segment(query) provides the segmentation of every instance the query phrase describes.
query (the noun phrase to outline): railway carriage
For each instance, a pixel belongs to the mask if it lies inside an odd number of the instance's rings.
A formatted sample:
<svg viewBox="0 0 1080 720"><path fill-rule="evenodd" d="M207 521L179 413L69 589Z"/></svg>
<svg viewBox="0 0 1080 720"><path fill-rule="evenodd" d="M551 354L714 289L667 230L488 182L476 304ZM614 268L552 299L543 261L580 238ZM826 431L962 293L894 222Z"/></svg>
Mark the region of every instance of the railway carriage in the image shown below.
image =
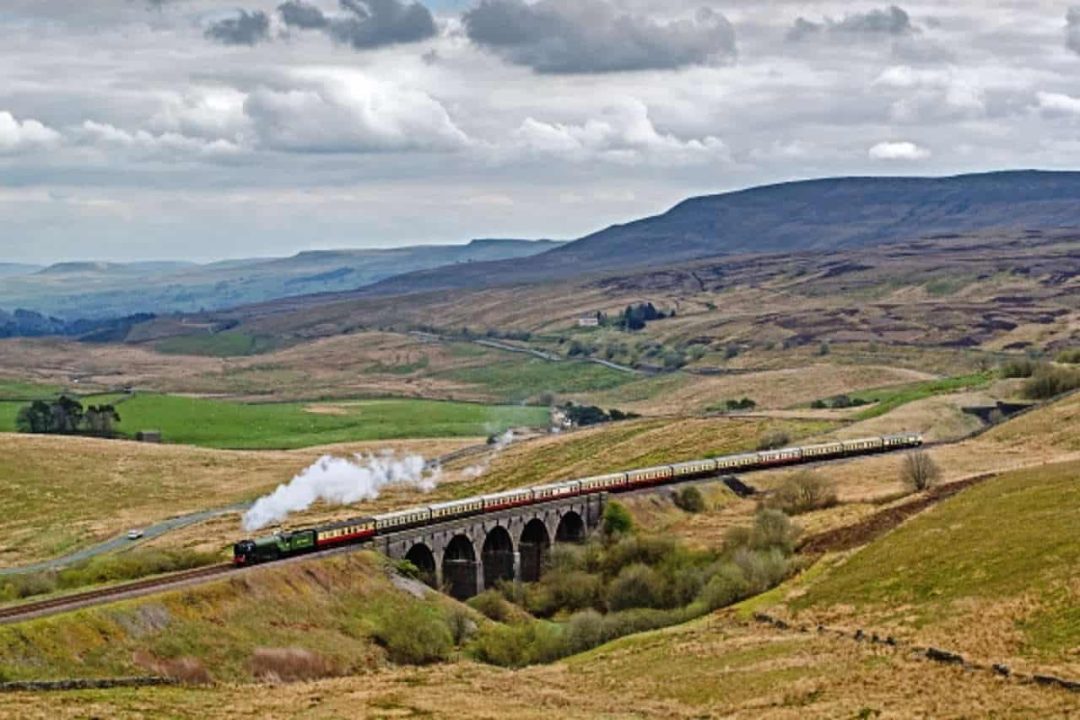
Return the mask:
<svg viewBox="0 0 1080 720"><path fill-rule="evenodd" d="M626 474L629 486L643 486L655 484L673 478L673 471L670 465L654 467L628 471Z"/></svg>
<svg viewBox="0 0 1080 720"><path fill-rule="evenodd" d="M759 464L759 458L757 453L744 453L739 455L724 456L717 459L717 466L718 470L724 470L744 468L753 466Z"/></svg>
<svg viewBox="0 0 1080 720"><path fill-rule="evenodd" d="M482 498L473 497L459 500L435 504L429 506L431 517L433 521L438 521L448 519L455 517L474 514L482 512L485 508L484 503Z"/></svg>
<svg viewBox="0 0 1080 720"><path fill-rule="evenodd" d="M361 541L374 535L377 529L374 518L367 518L355 518L316 528L316 545L320 548L352 543Z"/></svg>
<svg viewBox="0 0 1080 720"><path fill-rule="evenodd" d="M431 520L431 511L429 507L415 508L378 515L374 517L377 533L381 533L402 530L426 524Z"/></svg>
<svg viewBox="0 0 1080 720"><path fill-rule="evenodd" d="M673 473L673 477L678 478L694 476L715 472L717 469L717 461L714 459L706 459L702 460L696 460L674 464L671 466Z"/></svg>
<svg viewBox="0 0 1080 720"><path fill-rule="evenodd" d="M864 453L882 449L884 445L883 437L875 437L873 438L865 438L843 441L842 444L844 452L848 454L853 453Z"/></svg>
<svg viewBox="0 0 1080 720"><path fill-rule="evenodd" d="M802 459L802 453L800 448L782 448L782 449L763 451L757 453L759 459L759 463L763 465L771 465L786 464L796 462Z"/></svg>
<svg viewBox="0 0 1080 720"><path fill-rule="evenodd" d="M807 446L802 448L802 454L803 458L819 459L841 455L844 450L842 442L827 443Z"/></svg>
<svg viewBox="0 0 1080 720"><path fill-rule="evenodd" d="M484 511L500 510L519 506L529 504L534 501L534 489L530 488L524 488L486 495L480 498Z"/></svg>
<svg viewBox="0 0 1080 720"><path fill-rule="evenodd" d="M578 494L580 490L581 485L580 481L575 480L532 487L535 502L542 502Z"/></svg>
<svg viewBox="0 0 1080 720"><path fill-rule="evenodd" d="M587 493L606 491L623 487L627 484L627 480L626 473L615 473L584 478L579 481L580 485L580 492Z"/></svg>

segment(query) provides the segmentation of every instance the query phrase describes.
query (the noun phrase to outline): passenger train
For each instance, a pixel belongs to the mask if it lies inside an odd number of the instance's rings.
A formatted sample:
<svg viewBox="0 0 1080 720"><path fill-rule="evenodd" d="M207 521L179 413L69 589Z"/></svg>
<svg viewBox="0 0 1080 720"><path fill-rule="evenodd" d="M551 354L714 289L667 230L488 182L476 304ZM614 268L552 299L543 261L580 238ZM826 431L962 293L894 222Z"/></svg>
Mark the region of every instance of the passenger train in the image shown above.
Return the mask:
<svg viewBox="0 0 1080 720"><path fill-rule="evenodd" d="M396 511L368 517L350 519L317 527L279 533L262 538L242 540L234 545L234 564L250 565L314 551L367 541L376 536L463 517L493 512L575 496L605 492L615 493L674 482L679 482L733 472L767 469L773 467L918 447L924 442L922 436L916 432L890 435L730 455L657 466L546 484Z"/></svg>

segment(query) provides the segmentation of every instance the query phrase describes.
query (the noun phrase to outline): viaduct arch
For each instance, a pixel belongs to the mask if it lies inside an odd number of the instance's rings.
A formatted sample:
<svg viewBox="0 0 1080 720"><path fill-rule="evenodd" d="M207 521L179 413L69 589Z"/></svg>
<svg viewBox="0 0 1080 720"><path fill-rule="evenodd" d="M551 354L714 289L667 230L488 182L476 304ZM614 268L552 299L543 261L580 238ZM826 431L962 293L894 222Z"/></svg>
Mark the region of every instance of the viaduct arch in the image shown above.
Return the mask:
<svg viewBox="0 0 1080 720"><path fill-rule="evenodd" d="M606 496L601 493L564 499L465 518L399 532L377 538L374 547L395 560L407 559L419 569L423 581L460 599L471 597L503 580L538 581L551 545L560 542L581 542L600 524Z"/></svg>

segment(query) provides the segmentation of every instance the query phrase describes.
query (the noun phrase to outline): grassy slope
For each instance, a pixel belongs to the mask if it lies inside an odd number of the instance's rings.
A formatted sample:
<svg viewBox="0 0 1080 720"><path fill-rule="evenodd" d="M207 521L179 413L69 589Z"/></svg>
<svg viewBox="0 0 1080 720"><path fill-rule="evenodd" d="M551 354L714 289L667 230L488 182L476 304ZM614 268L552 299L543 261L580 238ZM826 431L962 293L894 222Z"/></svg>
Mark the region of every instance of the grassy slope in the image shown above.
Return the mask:
<svg viewBox="0 0 1080 720"><path fill-rule="evenodd" d="M549 420L546 408L500 406L404 399L376 400L324 405L317 413L304 404L290 403L252 405L209 399L140 394L124 400L117 405L123 421L116 428L130 437L143 428L161 430L166 441L215 448L244 449L290 449L335 443L406 438L479 436L497 433L514 426L545 426ZM117 401L116 396L86 398L87 403ZM13 426L0 425L0 429L11 431Z"/></svg>
<svg viewBox="0 0 1080 720"><path fill-rule="evenodd" d="M416 599L392 586L379 556L372 553L356 553L300 564L286 564L199 587L28 622L15 626L0 626L0 676L11 679L146 674L133 659L134 652L143 651L161 658L193 657L199 660L217 681L252 680L248 664L256 647L300 647L331 659L341 671L354 672L379 664L381 653L368 636L379 615ZM426 602L436 605L451 602L443 596L432 593Z"/></svg>
<svg viewBox="0 0 1080 720"><path fill-rule="evenodd" d="M318 448L303 451L250 453L91 439L17 435L0 435L0 477L4 480L0 498L0 565L12 565L47 558L111 536L124 530L180 514L217 507L258 496L287 481L327 450ZM373 452L389 447L407 449L432 457L481 441L474 439L357 444L333 449L339 454L363 450ZM234 517L229 519L231 529L239 529Z"/></svg>
<svg viewBox="0 0 1080 720"><path fill-rule="evenodd" d="M903 634L992 658L1015 658L1067 668L1071 676L1080 674L1075 649L1080 643L1080 513L1080 462L1068 462L1009 473L966 491L919 516L807 583L789 604L793 611L831 620L886 625Z"/></svg>

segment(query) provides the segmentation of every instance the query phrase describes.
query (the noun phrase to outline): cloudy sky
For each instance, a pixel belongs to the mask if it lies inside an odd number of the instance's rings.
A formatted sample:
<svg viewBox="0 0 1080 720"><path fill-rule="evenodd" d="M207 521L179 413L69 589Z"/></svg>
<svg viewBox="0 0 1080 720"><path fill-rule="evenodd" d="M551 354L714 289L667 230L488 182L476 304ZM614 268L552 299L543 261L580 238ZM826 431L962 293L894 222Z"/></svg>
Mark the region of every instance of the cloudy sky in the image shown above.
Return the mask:
<svg viewBox="0 0 1080 720"><path fill-rule="evenodd" d="M1080 7L1040 0L873 3L770 0L284 0L2 0L0 9L0 261L49 262L64 259L216 258L290 254L303 249L459 242L475 237L575 237L607 224L659 212L685 197L789 179L845 174L938 174L1019 167L1080 168Z"/></svg>

